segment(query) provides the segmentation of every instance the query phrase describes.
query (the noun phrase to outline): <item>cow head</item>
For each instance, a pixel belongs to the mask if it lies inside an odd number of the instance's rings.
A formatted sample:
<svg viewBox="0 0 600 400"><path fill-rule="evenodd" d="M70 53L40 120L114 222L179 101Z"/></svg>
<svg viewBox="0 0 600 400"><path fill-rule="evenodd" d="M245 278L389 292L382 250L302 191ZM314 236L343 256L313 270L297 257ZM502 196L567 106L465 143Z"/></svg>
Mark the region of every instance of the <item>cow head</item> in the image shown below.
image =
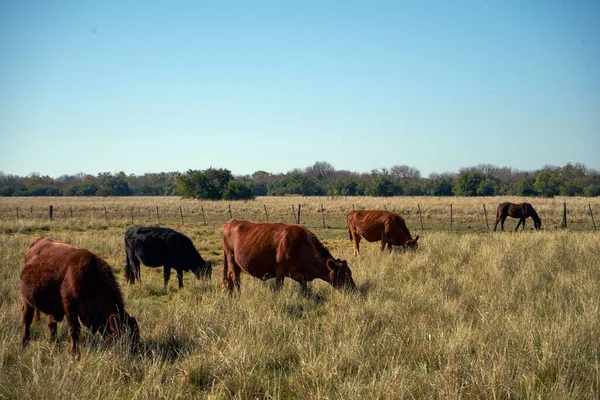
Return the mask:
<svg viewBox="0 0 600 400"><path fill-rule="evenodd" d="M331 258L327 260L326 265L329 271L329 277L331 285L337 289L347 289L356 290L356 286L352 278L352 273L345 260L335 259Z"/></svg>
<svg viewBox="0 0 600 400"><path fill-rule="evenodd" d="M113 338L126 336L130 341L131 347L134 351L139 345L140 334L139 327L135 318L130 316L128 313L124 312L122 317L118 314L111 314L108 318L108 333L110 338Z"/></svg>
<svg viewBox="0 0 600 400"><path fill-rule="evenodd" d="M196 278L198 279L202 276L208 279L209 280L211 279L212 269L212 262L210 261L201 261L201 263L192 271Z"/></svg>
<svg viewBox="0 0 600 400"><path fill-rule="evenodd" d="M418 247L418 243L419 235L417 235L414 239L410 239L405 242L404 247L409 249L416 250Z"/></svg>

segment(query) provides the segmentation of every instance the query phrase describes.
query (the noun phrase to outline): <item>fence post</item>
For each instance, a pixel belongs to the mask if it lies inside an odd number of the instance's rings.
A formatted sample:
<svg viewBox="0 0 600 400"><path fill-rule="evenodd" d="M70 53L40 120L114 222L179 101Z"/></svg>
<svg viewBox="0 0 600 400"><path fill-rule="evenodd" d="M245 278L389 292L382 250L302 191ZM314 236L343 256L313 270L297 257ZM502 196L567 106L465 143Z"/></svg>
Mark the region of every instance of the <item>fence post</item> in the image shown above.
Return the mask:
<svg viewBox="0 0 600 400"><path fill-rule="evenodd" d="M567 211L566 202L564 202L563 205L563 214L561 226L564 228L567 228Z"/></svg>
<svg viewBox="0 0 600 400"><path fill-rule="evenodd" d="M292 215L294 223L296 222L296 214L294 205L293 204L291 205L292 211Z"/></svg>
<svg viewBox="0 0 600 400"><path fill-rule="evenodd" d="M484 203L483 205L484 213L486 222L487 230L489 230L489 225L488 220L486 208Z"/></svg>
<svg viewBox="0 0 600 400"><path fill-rule="evenodd" d="M384 204L384 210L388 211L387 210L387 208L385 202Z"/></svg>
<svg viewBox="0 0 600 400"><path fill-rule="evenodd" d="M591 206L592 205L588 204L590 215L591 216L593 225L593 229L596 230L596 226L593 213L591 207Z"/></svg>
<svg viewBox="0 0 600 400"><path fill-rule="evenodd" d="M201 212L204 226L205 225L206 225L205 215L202 204L201 206Z"/></svg>
<svg viewBox="0 0 600 400"><path fill-rule="evenodd" d="M134 223L134 209L135 208L131 207L131 222L133 226Z"/></svg>
<svg viewBox="0 0 600 400"><path fill-rule="evenodd" d="M53 207L51 204L49 207L49 219L52 220L53 220Z"/></svg>
<svg viewBox="0 0 600 400"><path fill-rule="evenodd" d="M160 225L159 209L157 205L156 208L156 212L157 220L157 224Z"/></svg>
<svg viewBox="0 0 600 400"><path fill-rule="evenodd" d="M322 220L323 222L323 228L326 228L324 213L324 209L322 203L321 205Z"/></svg>
<svg viewBox="0 0 600 400"><path fill-rule="evenodd" d="M453 211L452 204L450 204L450 223L451 227L450 229L452 232L453 228Z"/></svg>
<svg viewBox="0 0 600 400"><path fill-rule="evenodd" d="M31 214L33 214L33 206L31 206L30 211Z"/></svg>
<svg viewBox="0 0 600 400"><path fill-rule="evenodd" d="M419 218L420 222L421 230L424 230L423 226L422 217L420 206L418 203L418 210Z"/></svg>
<svg viewBox="0 0 600 400"><path fill-rule="evenodd" d="M233 219L232 212L230 204L228 204L228 208L230 217L230 219Z"/></svg>
<svg viewBox="0 0 600 400"><path fill-rule="evenodd" d="M263 204L266 218L266 222L269 222L268 214L266 206L266 204Z"/></svg>
<svg viewBox="0 0 600 400"><path fill-rule="evenodd" d="M182 207L183 206L179 205L180 216L181 220L181 224L184 225L184 223L182 211Z"/></svg>
<svg viewBox="0 0 600 400"><path fill-rule="evenodd" d="M73 212L72 207L69 207L70 211L70 217L73 218Z"/></svg>
<svg viewBox="0 0 600 400"><path fill-rule="evenodd" d="M106 205L104 208L106 221L108 222L108 217Z"/></svg>
<svg viewBox="0 0 600 400"><path fill-rule="evenodd" d="M352 209L355 210L355 206L356 205L352 204Z"/></svg>
<svg viewBox="0 0 600 400"><path fill-rule="evenodd" d="M297 223L300 224L301 207L301 204L298 204L298 210L297 219Z"/></svg>

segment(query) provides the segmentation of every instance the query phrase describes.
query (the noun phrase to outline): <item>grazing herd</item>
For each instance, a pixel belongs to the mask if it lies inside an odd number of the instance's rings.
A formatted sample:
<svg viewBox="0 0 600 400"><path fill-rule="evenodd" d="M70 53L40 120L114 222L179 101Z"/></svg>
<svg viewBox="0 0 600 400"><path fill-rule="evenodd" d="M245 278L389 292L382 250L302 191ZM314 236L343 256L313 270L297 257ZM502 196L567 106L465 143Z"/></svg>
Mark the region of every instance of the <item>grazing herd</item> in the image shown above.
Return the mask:
<svg viewBox="0 0 600 400"><path fill-rule="evenodd" d="M20 289L22 300L22 347L26 346L30 339L30 326L35 317L44 312L50 339L55 340L58 323L67 317L72 354L77 355L80 323L109 340L119 337L127 337L133 351L139 345L140 333L136 319L126 312L121 291L111 267L105 260L89 251L67 243L39 237L28 249L25 256L25 265L21 272ZM222 286L231 293L235 289L240 294L240 276L242 272L262 280L275 279L275 291L280 290L286 277L298 282L303 293L308 292L307 283L318 278L338 289L357 289L346 261L335 258L311 231L298 224L272 223L257 223L233 218L225 224L223 230L223 257ZM130 285L141 279L140 265L164 268L164 288L168 285L171 269L176 270L179 288L183 288L183 271L190 271L197 277L211 278L212 263L203 259L187 236L168 228L158 227L130 227L124 234L126 259L125 278ZM413 239L403 218L391 212L378 210L358 210L347 213L349 238L353 244L355 257L359 254L359 244L362 237L369 242L381 241L380 250L391 249L392 245L410 249L418 248L419 235ZM541 220L530 204L503 203L498 206L496 225L501 222L502 231L506 216L520 218L518 226L525 225L525 218L532 217L536 231L541 228Z"/></svg>

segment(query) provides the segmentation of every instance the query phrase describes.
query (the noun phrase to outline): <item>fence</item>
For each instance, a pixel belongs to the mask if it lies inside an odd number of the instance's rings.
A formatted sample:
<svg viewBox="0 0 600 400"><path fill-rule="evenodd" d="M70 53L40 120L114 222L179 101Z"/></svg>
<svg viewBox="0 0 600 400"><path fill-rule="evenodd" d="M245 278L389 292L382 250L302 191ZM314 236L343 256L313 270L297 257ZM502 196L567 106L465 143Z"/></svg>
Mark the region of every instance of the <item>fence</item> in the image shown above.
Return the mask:
<svg viewBox="0 0 600 400"><path fill-rule="evenodd" d="M403 216L411 231L428 230L473 231L488 231L493 229L495 224L495 205L487 203L438 201L425 205L418 203L396 206L383 202L374 208L372 204L366 206L358 202L352 202L352 198L327 204L327 201L293 202L286 203L284 198L275 204L268 204L255 201L239 202L221 202L176 204L172 200L170 204L152 205L127 205L116 202L106 206L88 205L56 205L16 206L11 209L4 204L0 209L0 222L13 221L85 221L112 225L221 226L231 218L241 218L259 222L277 222L300 223L310 228L346 229L346 213L354 209L377 208L395 212ZM545 229L567 228L579 230L596 230L595 217L598 213L598 205L580 202L570 206L566 201L537 209ZM506 229L514 229L517 221L508 218L505 224ZM534 225L529 218L526 228L531 229Z"/></svg>

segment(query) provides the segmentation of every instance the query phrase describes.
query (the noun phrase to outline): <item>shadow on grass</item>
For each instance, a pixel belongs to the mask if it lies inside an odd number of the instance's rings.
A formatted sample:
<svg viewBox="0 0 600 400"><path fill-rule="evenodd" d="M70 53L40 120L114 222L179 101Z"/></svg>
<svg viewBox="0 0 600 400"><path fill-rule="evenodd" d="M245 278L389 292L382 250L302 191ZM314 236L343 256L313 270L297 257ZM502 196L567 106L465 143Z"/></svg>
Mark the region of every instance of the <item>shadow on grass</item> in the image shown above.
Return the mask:
<svg viewBox="0 0 600 400"><path fill-rule="evenodd" d="M166 362L173 362L186 357L190 354L195 351L196 344L194 340L189 338L173 337L168 337L159 340L151 339L142 340L139 345L138 352L142 357L150 359L157 359Z"/></svg>

